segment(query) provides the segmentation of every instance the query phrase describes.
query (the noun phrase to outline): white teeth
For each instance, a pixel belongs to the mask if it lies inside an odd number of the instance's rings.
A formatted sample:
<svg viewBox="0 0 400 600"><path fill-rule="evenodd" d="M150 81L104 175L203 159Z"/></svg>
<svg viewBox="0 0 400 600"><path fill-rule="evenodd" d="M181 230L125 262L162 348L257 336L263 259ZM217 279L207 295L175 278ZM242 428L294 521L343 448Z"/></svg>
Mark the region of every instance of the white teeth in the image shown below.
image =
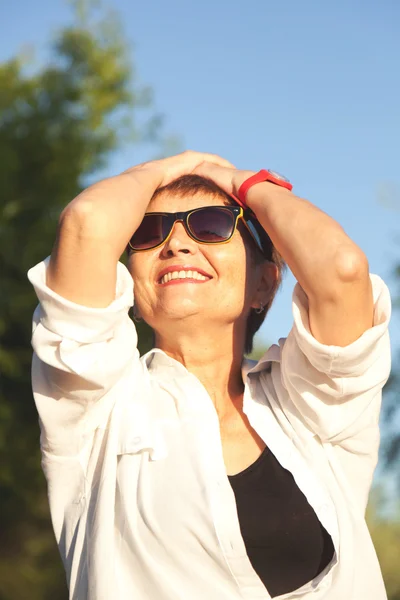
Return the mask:
<svg viewBox="0 0 400 600"><path fill-rule="evenodd" d="M180 270L182 271L178 271L170 272L166 274L161 278L160 283L163 284L168 282L174 279L184 279L186 278L191 279L195 279L203 281L209 279L196 271L186 271Z"/></svg>

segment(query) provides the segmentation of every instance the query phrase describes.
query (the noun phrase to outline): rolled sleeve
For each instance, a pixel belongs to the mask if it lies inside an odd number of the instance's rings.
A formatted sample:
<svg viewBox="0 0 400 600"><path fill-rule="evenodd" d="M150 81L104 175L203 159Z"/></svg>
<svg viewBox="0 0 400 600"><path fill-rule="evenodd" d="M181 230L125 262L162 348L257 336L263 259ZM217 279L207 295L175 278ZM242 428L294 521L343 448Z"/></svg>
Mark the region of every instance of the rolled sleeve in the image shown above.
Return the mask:
<svg viewBox="0 0 400 600"><path fill-rule="evenodd" d="M356 436L365 429L377 428L381 399L381 391L389 376L391 364L388 326L391 314L390 293L385 283L378 275L370 274L374 303L374 315L373 326L354 342L344 347L324 345L315 339L310 330L307 295L297 283L293 293L293 311L294 321L292 329L282 348L282 383L287 390L290 398L309 428L323 440L338 443L351 437L357 445ZM364 443L360 445L358 439L358 449L368 444L368 440L364 435Z"/></svg>
<svg viewBox="0 0 400 600"><path fill-rule="evenodd" d="M32 387L42 429L42 447L45 451L57 454L75 454L81 449L96 428L106 421L115 400L115 395L108 392L124 377L129 375L140 362L137 346L137 335L135 327L128 314L129 307L133 305L133 281L126 267L120 262L117 266L117 281L115 298L109 306L104 308L85 307L67 300L46 286L46 274L50 257L28 271L28 279L32 284L39 300L33 319L32 342L34 353L32 365Z"/></svg>
<svg viewBox="0 0 400 600"><path fill-rule="evenodd" d="M116 295L114 300L107 308L96 308L86 307L72 302L64 298L55 292L46 285L46 275L49 264L49 257L28 271L28 278L34 288L40 304L39 320L45 328L57 334L61 337L83 343L88 343L104 341L112 337L115 329L124 318L129 309L133 304L133 281L129 272L121 262L117 264L117 276Z"/></svg>

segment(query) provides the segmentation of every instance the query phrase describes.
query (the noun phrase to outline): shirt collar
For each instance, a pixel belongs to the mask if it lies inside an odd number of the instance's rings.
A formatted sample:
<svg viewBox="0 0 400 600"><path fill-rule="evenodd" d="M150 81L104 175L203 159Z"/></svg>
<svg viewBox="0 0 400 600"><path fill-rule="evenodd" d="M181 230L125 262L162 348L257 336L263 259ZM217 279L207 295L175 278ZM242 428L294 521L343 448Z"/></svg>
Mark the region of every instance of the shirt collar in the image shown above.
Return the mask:
<svg viewBox="0 0 400 600"><path fill-rule="evenodd" d="M266 370L270 370L272 362L280 362L280 348L277 344L272 345L258 361L251 360L245 358L243 362L242 369L243 378L244 378L251 374Z"/></svg>
<svg viewBox="0 0 400 600"><path fill-rule="evenodd" d="M153 375L157 374L160 375L164 372L169 374L173 371L175 375L186 376L190 373L183 364L167 355L164 351L158 348L153 348L142 357L148 369ZM268 351L257 361L244 357L242 364L242 376L244 383L248 375L270 369L270 363L275 361L279 363L280 357L280 348L275 344L268 349Z"/></svg>
<svg viewBox="0 0 400 600"><path fill-rule="evenodd" d="M169 356L162 350L158 348L153 348L142 357L142 359L145 363L149 371L153 374L160 374L163 372L169 372L171 375L171 370L176 374L184 376L188 374L186 367L181 363L175 359Z"/></svg>

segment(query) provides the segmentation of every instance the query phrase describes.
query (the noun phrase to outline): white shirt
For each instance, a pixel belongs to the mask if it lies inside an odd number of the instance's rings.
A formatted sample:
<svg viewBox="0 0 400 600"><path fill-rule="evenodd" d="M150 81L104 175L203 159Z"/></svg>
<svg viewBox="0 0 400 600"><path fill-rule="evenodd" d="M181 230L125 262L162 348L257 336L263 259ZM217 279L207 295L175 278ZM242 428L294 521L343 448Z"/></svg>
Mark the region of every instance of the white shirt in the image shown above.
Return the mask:
<svg viewBox="0 0 400 600"><path fill-rule="evenodd" d="M40 418L43 467L47 480L53 525L66 571L72 600L266 600L271 597L248 560L238 520L235 499L224 465L218 418L213 404L202 383L181 364L155 348L140 359L137 348L137 334L127 311L133 303L133 281L127 269L119 262L115 300L105 309L89 308L65 300L45 285L48 258L27 273L40 301L33 318L33 391ZM293 326L287 338L270 347L258 364L243 361L244 410L251 424L284 468L289 470L335 544L334 559L316 579L284 597L305 600L384 600L386 595L376 554L363 516L377 458L379 439L378 422L382 388L390 373L390 346L388 330L391 308L389 289L379 276L371 275L374 300L374 326L347 347L325 346L310 333L307 297L298 283L293 290Z"/></svg>

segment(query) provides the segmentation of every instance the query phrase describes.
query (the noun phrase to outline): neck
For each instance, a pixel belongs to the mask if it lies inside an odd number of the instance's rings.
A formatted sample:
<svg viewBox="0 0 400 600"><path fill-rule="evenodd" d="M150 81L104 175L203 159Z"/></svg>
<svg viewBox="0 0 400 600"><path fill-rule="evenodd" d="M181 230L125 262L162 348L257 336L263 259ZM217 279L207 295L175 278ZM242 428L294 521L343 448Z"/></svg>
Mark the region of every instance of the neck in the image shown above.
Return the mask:
<svg viewBox="0 0 400 600"><path fill-rule="evenodd" d="M239 336L231 330L210 336L209 332L201 331L195 333L191 331L189 335L184 334L163 336L160 332L156 334L156 347L161 349L168 355L182 363L188 370L199 379L207 391L215 406L218 416L222 419L238 409L241 405L244 387L241 372L241 367L243 358L244 334Z"/></svg>

